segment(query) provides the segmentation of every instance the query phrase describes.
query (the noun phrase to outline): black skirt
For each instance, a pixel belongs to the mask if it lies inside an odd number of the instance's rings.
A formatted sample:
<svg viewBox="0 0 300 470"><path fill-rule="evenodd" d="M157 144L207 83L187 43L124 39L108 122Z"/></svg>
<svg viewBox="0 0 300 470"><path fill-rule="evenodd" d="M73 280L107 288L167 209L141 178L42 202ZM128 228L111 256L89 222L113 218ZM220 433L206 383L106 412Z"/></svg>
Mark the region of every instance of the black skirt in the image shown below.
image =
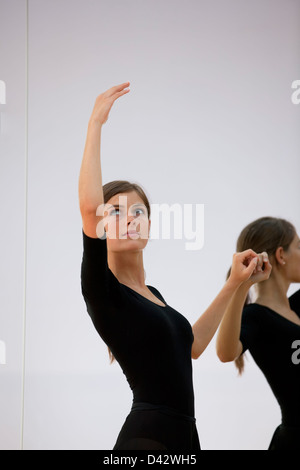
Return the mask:
<svg viewBox="0 0 300 470"><path fill-rule="evenodd" d="M134 403L130 412L120 432L113 450L158 450L181 451L201 451L195 418L181 414L171 408L144 403Z"/></svg>

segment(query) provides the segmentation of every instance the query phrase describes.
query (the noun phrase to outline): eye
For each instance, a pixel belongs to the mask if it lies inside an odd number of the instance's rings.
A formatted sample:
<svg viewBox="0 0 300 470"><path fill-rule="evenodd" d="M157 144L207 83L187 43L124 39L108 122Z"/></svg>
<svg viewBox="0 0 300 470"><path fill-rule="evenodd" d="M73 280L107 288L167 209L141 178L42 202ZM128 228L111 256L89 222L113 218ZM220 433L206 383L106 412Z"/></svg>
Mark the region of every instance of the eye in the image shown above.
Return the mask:
<svg viewBox="0 0 300 470"><path fill-rule="evenodd" d="M120 212L120 210L118 209L113 209L110 213L110 215L117 215L115 214Z"/></svg>
<svg viewBox="0 0 300 470"><path fill-rule="evenodd" d="M139 208L135 210L135 212L136 214L139 210L142 214L146 214L145 213L144 209L140 208Z"/></svg>

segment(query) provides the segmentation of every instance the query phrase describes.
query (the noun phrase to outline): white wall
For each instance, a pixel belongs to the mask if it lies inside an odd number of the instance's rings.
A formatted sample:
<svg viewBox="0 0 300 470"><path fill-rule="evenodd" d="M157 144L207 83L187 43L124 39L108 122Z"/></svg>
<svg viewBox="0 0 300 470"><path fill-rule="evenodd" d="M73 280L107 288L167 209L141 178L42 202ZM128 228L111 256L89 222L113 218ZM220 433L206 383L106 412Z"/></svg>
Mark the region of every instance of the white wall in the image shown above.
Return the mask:
<svg viewBox="0 0 300 470"><path fill-rule="evenodd" d="M3 262L0 267L3 290L1 299L0 338L7 344L7 365L0 365L1 395L0 448L51 449L111 449L131 405L131 393L117 363L110 367L106 347L92 327L80 290L80 268L82 252L81 225L77 194L78 178L88 121L96 96L111 86L129 80L132 91L116 103L103 131L102 164L104 182L121 178L139 182L147 190L151 203L205 203L205 244L201 251L185 251L184 240L151 240L144 252L147 283L157 287L170 305L182 313L193 323L221 288L235 248L236 238L245 224L263 215L283 216L300 228L299 199L299 119L300 107L291 102L292 82L300 77L299 30L300 4L291 0L256 0L251 2L236 0L168 0L162 1L31 0L27 1L1 1L0 6L7 19L7 28L1 31L1 57L7 57L7 87L11 91L10 100L2 117L6 130L1 132L1 201ZM266 449L280 418L280 412L264 378L250 358L243 378L237 378L233 364L221 364L215 354L214 340L194 366L197 421L203 449ZM18 22L19 45L8 25L10 21ZM23 43L28 19L28 61ZM25 365L22 369L22 337L25 332ZM22 370L25 370L24 405L22 409ZM13 417L10 411L14 395L17 403ZM20 57L18 73L11 58ZM26 130L26 95L28 99L28 134ZM26 76L26 62L28 66L28 92L25 96ZM28 141L28 169L26 165L25 137Z"/></svg>
<svg viewBox="0 0 300 470"><path fill-rule="evenodd" d="M0 362L0 449L14 449L20 446L22 430L21 421L22 412L23 354L25 299L25 247L26 155L26 11L25 1L16 0L8 1L0 0L0 80L5 83L6 93L6 99L0 99L6 103L0 105L0 217L1 222L0 239L1 254L0 271L0 339L4 356Z"/></svg>

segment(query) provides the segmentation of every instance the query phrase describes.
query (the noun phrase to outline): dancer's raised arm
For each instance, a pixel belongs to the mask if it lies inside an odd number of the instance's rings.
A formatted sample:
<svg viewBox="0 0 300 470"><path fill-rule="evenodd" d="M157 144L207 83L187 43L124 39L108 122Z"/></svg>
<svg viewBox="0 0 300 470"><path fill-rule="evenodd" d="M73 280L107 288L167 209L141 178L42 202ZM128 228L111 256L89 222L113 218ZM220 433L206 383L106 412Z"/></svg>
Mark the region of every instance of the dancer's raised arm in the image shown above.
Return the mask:
<svg viewBox="0 0 300 470"><path fill-rule="evenodd" d="M216 347L218 357L223 362L229 362L233 361L239 357L243 351L243 345L240 340L241 324L242 313L250 287L256 283L267 280L269 278L272 268L267 253L260 254L260 264L258 272L254 272L248 280L237 289L229 303L221 322L217 338Z"/></svg>
<svg viewBox="0 0 300 470"><path fill-rule="evenodd" d="M234 254L231 272L230 276L223 288L205 312L201 316L193 326L194 340L192 348L192 356L195 360L202 354L213 337L233 297L242 291L248 291L249 285L244 285L255 271L258 267L262 265L262 255L258 255L251 249L238 253Z"/></svg>
<svg viewBox="0 0 300 470"><path fill-rule="evenodd" d="M111 88L97 97L89 122L84 152L80 171L79 182L79 200L80 210L82 217L84 232L91 237L96 238L96 227L100 217L96 215L96 210L99 205L103 203L102 177L100 156L101 134L103 124L107 121L111 107L116 99L131 91L128 89L129 81L120 85Z"/></svg>

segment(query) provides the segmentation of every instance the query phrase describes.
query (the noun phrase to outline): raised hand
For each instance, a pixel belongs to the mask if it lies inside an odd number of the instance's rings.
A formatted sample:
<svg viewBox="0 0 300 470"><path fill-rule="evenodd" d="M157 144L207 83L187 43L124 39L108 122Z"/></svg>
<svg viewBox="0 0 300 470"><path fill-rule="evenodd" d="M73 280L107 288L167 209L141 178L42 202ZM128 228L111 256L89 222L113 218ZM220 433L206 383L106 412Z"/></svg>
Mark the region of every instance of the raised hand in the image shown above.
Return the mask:
<svg viewBox="0 0 300 470"><path fill-rule="evenodd" d="M96 122L102 125L106 122L109 116L109 113L113 104L115 100L119 98L130 91L127 87L131 84L128 82L115 86L109 89L97 97L90 120L90 122Z"/></svg>
<svg viewBox="0 0 300 470"><path fill-rule="evenodd" d="M249 249L244 251L233 255L233 260L231 269L230 278L233 281L238 285L244 282L248 281L252 284L268 279L270 275L272 267L269 261L267 253L256 254L253 250Z"/></svg>
<svg viewBox="0 0 300 470"><path fill-rule="evenodd" d="M260 282L268 279L271 273L272 269L272 264L271 266L268 256L269 255L265 252L258 254L259 259L257 265L249 279L249 280L252 284Z"/></svg>

